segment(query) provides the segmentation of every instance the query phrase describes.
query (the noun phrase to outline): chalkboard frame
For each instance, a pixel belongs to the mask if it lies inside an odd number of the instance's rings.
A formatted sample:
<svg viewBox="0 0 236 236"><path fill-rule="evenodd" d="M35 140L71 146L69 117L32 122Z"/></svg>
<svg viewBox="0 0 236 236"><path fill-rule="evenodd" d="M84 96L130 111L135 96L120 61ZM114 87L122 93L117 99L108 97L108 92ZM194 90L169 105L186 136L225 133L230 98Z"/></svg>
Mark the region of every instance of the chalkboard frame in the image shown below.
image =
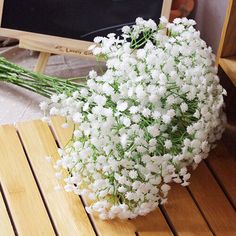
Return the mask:
<svg viewBox="0 0 236 236"><path fill-rule="evenodd" d="M89 50L88 52L88 48L92 43L92 42L80 40L49 35L30 32L24 31L5 28L1 27L3 12L4 0L0 0L0 36L14 38L19 40L19 47L29 49L36 51L56 54L60 54L93 58L93 56ZM170 13L170 11L172 0L163 0L162 10L161 12L161 16L165 16L168 20Z"/></svg>

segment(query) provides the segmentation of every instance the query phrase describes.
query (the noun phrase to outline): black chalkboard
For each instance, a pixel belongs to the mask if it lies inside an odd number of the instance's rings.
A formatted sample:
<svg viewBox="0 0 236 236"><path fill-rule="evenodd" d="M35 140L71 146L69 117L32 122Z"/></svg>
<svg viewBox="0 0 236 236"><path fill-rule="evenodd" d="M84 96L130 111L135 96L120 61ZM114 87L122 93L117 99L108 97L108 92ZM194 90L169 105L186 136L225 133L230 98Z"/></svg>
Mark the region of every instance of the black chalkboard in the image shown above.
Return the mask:
<svg viewBox="0 0 236 236"><path fill-rule="evenodd" d="M105 35L110 32L114 32L119 34L123 25L129 25L134 23L136 17L140 16L146 19L152 18L157 21L160 17L163 3L163 0L4 0L2 15L1 27L4 28L23 31L63 37L67 38L84 40L88 41L92 41L94 37L100 35L100 36Z"/></svg>

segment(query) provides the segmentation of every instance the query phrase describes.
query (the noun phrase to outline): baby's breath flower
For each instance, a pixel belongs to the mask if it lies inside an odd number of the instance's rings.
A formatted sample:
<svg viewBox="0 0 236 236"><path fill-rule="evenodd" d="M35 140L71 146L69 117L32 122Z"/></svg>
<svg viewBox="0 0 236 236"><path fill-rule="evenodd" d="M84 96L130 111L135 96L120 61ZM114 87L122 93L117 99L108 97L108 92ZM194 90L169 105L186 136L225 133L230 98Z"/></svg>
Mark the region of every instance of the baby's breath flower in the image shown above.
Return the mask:
<svg viewBox="0 0 236 236"><path fill-rule="evenodd" d="M135 26L124 26L122 30L124 34L122 39L110 33L107 37L95 37L94 42L98 45L89 47L95 55L105 55L107 68L103 75L99 75L93 70L89 73L87 85L68 95L67 93L53 95L49 103L44 102L40 104L42 110L52 115L60 114L75 122L75 129L71 140L64 149L58 149L61 159L56 163L57 177L61 177L64 169L69 173L65 181L65 190L88 197L94 202L85 209L90 214L98 214L101 219L111 219L116 218L127 219L146 214L167 201L167 195L172 181L185 186L189 185L190 175L187 167L191 165L195 168L207 155L224 130L222 113L223 101L222 95L226 93L219 83L213 63L214 57L204 41L200 39L200 35L193 27L195 21L186 19L175 19L173 23L169 23L162 16L159 27L151 20L146 21L137 17ZM168 35L163 34L163 28L168 28ZM138 38L143 36L143 41Z"/></svg>
<svg viewBox="0 0 236 236"><path fill-rule="evenodd" d="M40 108L42 111L46 111L48 108L48 103L44 101L39 104Z"/></svg>
<svg viewBox="0 0 236 236"><path fill-rule="evenodd" d="M167 148L165 149L170 149L172 147L172 143L171 140L166 140L164 144L164 146Z"/></svg>
<svg viewBox="0 0 236 236"><path fill-rule="evenodd" d="M124 26L122 27L122 31L124 34L128 34L130 31L131 30L129 26Z"/></svg>

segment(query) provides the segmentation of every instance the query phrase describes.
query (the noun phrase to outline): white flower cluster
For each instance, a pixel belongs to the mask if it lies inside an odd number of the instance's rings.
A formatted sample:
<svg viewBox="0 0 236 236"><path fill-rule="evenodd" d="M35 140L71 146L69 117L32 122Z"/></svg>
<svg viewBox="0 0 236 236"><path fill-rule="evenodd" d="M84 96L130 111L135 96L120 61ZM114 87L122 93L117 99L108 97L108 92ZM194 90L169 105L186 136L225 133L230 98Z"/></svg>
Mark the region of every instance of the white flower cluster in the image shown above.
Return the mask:
<svg viewBox="0 0 236 236"><path fill-rule="evenodd" d="M64 189L89 198L92 202L86 210L90 213L98 214L101 219L112 219L116 217L123 219L133 218L139 215L144 215L152 211L161 203L166 201L171 181L187 186L190 176L187 169L188 166L196 167L208 154L215 141L220 139L223 131L222 118L223 96L225 91L220 84L213 64L214 58L212 53L193 26L196 22L185 18L176 20L172 23L168 23L164 18L158 27L154 21L138 18L135 25L131 27L127 26L123 27L123 37L119 38L112 34L107 37L96 37L95 42L100 45L91 47L95 55L102 55L107 59L106 64L107 69L103 75L99 75L94 71L90 72L87 86L69 96L64 94L54 95L49 105L42 104L43 109L49 109L51 115L61 115L66 116L68 120L73 120L76 125L72 141L62 150L58 150L62 158L57 162L57 167L68 170L69 174L65 179L66 185ZM167 36L162 30L167 28Z"/></svg>

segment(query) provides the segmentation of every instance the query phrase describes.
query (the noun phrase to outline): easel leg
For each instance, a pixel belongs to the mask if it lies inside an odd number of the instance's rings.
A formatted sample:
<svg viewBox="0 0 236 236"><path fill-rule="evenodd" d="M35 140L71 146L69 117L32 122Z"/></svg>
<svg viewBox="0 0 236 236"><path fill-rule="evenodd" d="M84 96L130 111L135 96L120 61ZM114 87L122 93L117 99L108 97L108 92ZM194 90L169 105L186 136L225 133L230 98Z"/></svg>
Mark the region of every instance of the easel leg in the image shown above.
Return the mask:
<svg viewBox="0 0 236 236"><path fill-rule="evenodd" d="M42 52L40 52L37 63L34 69L35 72L43 73L45 69L47 63L50 55L50 53Z"/></svg>

